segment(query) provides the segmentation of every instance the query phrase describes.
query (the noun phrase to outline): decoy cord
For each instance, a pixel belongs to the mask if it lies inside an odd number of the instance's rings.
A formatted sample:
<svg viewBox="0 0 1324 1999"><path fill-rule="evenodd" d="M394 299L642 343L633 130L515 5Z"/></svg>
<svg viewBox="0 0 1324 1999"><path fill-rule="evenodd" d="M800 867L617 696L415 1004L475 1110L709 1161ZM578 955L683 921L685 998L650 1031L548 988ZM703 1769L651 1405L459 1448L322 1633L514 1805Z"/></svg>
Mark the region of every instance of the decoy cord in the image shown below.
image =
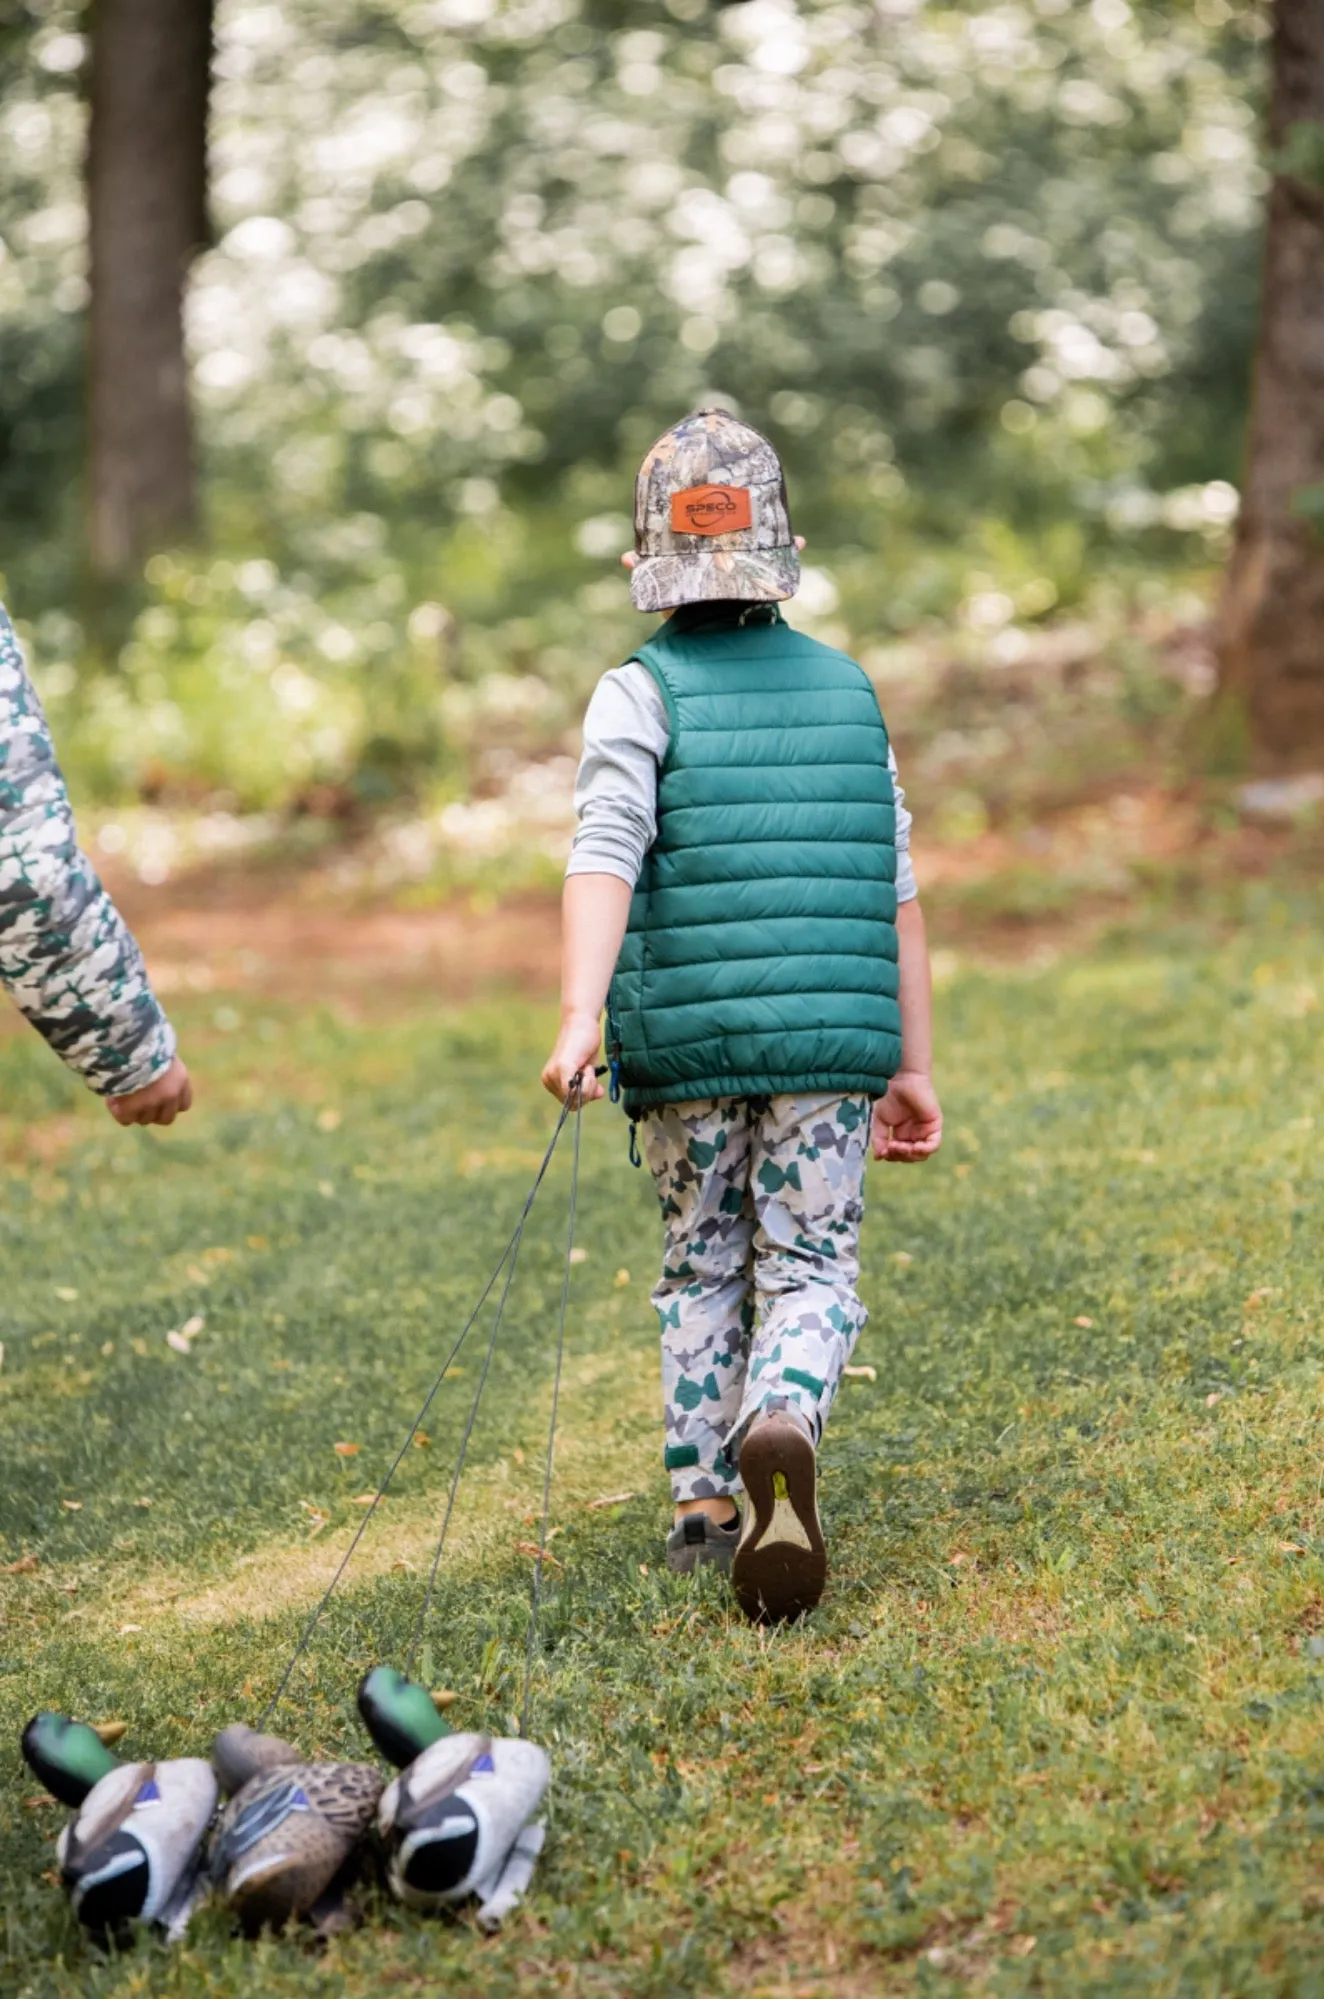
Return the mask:
<svg viewBox="0 0 1324 1999"><path fill-rule="evenodd" d="M571 1229L573 1225L579 1157L579 1115L582 1093L577 1079L566 1099L516 1225L477 1302L444 1361L321 1598L309 1616L277 1686L261 1716L259 1726L264 1729L285 1692L298 1661L306 1651L319 1622L443 1382L502 1273L508 1267L477 1391L471 1406L414 1641L418 1639L431 1597L460 1475L514 1271L526 1223L572 1108L575 1113L574 1175L571 1192ZM559 1387L569 1271L569 1245L564 1278L553 1407L553 1428ZM550 1445L544 1496L543 1531L534 1586L534 1618L547 1522L547 1496L550 1483Z"/></svg>
<svg viewBox="0 0 1324 1999"><path fill-rule="evenodd" d="M579 1177L581 1122L580 1086L577 1078L573 1089L576 1099L568 1223L545 1466L539 1543L533 1576L519 1733L526 1738L532 1671L536 1643L543 1569L547 1543L554 1447L562 1372Z"/></svg>

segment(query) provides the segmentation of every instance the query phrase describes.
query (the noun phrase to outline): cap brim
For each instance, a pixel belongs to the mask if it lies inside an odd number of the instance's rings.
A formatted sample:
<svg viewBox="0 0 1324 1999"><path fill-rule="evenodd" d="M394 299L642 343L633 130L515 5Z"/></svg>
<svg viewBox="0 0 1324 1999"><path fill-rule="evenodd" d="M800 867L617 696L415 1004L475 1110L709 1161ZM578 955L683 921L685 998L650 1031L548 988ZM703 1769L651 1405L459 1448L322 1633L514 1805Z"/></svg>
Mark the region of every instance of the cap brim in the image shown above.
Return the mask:
<svg viewBox="0 0 1324 1999"><path fill-rule="evenodd" d="M691 604L719 601L770 602L793 597L800 582L799 554L794 546L765 549L728 549L678 552L640 557L631 571L630 588L633 606L641 612L658 612Z"/></svg>

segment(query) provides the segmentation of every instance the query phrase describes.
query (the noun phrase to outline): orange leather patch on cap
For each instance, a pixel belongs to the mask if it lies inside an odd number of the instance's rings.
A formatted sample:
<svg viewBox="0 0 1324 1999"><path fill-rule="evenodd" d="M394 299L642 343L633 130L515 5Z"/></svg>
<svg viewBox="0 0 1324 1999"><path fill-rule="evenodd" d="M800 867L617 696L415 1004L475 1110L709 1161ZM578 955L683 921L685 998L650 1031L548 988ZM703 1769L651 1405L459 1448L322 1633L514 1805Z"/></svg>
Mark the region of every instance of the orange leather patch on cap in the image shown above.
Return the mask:
<svg viewBox="0 0 1324 1999"><path fill-rule="evenodd" d="M752 524L751 497L749 490L722 485L706 484L674 494L670 502L671 526L674 532L707 536L749 529Z"/></svg>

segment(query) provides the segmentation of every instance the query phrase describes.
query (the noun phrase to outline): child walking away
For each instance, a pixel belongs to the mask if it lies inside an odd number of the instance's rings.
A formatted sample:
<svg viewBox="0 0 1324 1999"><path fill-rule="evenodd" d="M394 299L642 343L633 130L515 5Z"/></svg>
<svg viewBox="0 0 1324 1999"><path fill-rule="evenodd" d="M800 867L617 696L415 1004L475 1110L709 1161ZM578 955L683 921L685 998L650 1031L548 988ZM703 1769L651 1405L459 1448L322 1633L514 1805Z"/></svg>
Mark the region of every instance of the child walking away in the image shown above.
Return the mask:
<svg viewBox="0 0 1324 1999"><path fill-rule="evenodd" d="M563 1101L578 1074L585 1102L604 1094L594 1072L606 1002L608 1059L657 1186L665 1225L664 1264L654 1296L662 1331L666 1463L676 1507L666 1558L680 1572L711 1562L730 1569L739 1604L754 1619L793 1618L818 1603L828 1566L816 1501L816 1453L840 1378L866 1318L857 1291L865 1155L908 1163L937 1151L943 1122L931 1079L930 988L926 941L909 856L909 822L873 686L847 656L789 628L776 606L798 588L799 568L781 465L769 442L726 410L689 415L651 449L637 478L631 596L639 611L672 613L631 661L603 677L588 708L576 798L579 823L564 890L561 1030L542 1080Z"/></svg>

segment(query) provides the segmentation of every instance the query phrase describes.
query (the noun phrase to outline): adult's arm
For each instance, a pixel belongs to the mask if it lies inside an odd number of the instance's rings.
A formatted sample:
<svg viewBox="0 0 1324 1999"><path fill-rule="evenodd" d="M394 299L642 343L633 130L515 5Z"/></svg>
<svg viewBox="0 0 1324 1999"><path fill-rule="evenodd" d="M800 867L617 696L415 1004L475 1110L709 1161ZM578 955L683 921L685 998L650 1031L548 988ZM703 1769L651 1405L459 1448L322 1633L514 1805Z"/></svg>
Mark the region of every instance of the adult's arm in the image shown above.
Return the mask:
<svg viewBox="0 0 1324 1999"><path fill-rule="evenodd" d="M55 1052L121 1115L119 1121L171 1121L157 1111L148 1120L135 1115L139 1092L170 1096L175 1110L187 1108L188 1078L177 1060L175 1033L151 989L140 950L77 842L72 812L46 721L7 615L0 606L0 983Z"/></svg>

